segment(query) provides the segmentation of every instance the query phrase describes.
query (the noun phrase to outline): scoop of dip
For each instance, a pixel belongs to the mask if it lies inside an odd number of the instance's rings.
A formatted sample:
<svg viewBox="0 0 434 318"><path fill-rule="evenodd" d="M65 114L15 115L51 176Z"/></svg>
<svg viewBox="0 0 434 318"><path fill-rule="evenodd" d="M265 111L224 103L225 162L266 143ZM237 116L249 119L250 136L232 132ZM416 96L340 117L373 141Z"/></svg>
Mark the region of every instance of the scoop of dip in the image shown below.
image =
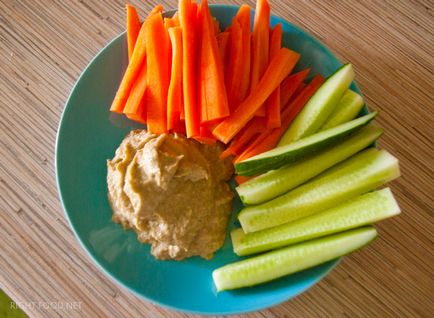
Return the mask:
<svg viewBox="0 0 434 318"><path fill-rule="evenodd" d="M113 159L107 161L107 169L108 196L113 212L112 221L122 224L125 229L132 229L136 231L139 241L152 244L151 252L158 259L174 259L178 260L197 255L207 259L212 258L214 252L222 246L231 209L233 194L227 182L233 173L233 167L230 162L220 160L219 156L223 149L221 144L208 145L177 135L166 134L155 135L143 130L134 130L127 135L117 150Z"/></svg>

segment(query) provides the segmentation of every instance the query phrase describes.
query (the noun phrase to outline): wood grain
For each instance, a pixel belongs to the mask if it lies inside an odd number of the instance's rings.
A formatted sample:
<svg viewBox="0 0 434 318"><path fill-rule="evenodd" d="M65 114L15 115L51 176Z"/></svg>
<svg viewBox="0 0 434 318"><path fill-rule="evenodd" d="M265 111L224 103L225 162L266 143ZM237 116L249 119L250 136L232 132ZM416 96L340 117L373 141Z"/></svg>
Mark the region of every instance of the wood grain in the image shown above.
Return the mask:
<svg viewBox="0 0 434 318"><path fill-rule="evenodd" d="M59 203L55 182L54 153L56 131L66 98L82 70L96 53L109 41L124 29L124 0L96 1L0 0L0 266L0 286L33 317L185 317L189 315L160 308L140 299L111 281L93 264L79 245L68 226ZM403 176L391 185L403 212L401 216L378 224L380 239L362 251L345 259L330 275L306 293L271 309L245 315L251 317L429 317L434 313L433 194L433 82L434 21L432 1L399 0L353 1L288 0L271 2L273 13L283 17L309 31L329 46L342 61L351 61L355 66L358 82L370 108L381 111L377 122L387 130L379 145L399 157ZM74 302L81 302L79 308L62 308L37 302ZM157 1L138 1L130 1L139 7L143 16ZM176 6L175 1L161 1L167 9Z"/></svg>

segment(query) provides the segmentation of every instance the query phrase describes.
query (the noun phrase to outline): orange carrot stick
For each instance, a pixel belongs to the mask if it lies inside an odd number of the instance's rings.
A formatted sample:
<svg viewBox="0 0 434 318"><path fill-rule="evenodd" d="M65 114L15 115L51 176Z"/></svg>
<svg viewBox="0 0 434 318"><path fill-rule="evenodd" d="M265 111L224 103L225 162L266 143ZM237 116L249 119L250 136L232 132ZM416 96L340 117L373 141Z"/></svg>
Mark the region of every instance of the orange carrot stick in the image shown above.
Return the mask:
<svg viewBox="0 0 434 318"><path fill-rule="evenodd" d="M267 128L275 128L279 127L281 123L280 114L280 84L267 100L265 105L266 105ZM270 47L269 51L270 59L273 59L281 47L282 35L282 24L277 24L270 32Z"/></svg>
<svg viewBox="0 0 434 318"><path fill-rule="evenodd" d="M183 90L181 85L181 97L180 116L180 121L178 126L177 131L185 135L186 135L185 118L184 99L184 95ZM173 21L174 21L176 26L180 28L180 21L178 11L176 11L172 17ZM183 51L181 51L181 56L183 56ZM183 75L182 73L181 81L182 83L182 79ZM181 29L181 33L183 33L182 32L182 28ZM183 35L181 34L181 39ZM183 58L182 60L182 64L183 64ZM182 65L181 66L182 69Z"/></svg>
<svg viewBox="0 0 434 318"><path fill-rule="evenodd" d="M300 93L306 86L307 85L303 82L302 82L291 97L289 101L291 102L295 96L296 98Z"/></svg>
<svg viewBox="0 0 434 318"><path fill-rule="evenodd" d="M242 99L240 93L241 83L240 78L242 77L244 69L243 60L244 56L243 55L242 29L237 17L234 17L232 21L232 26L230 32L229 57L228 67L226 73L226 83L227 95L229 106L231 111L235 110L237 106L241 103Z"/></svg>
<svg viewBox="0 0 434 318"><path fill-rule="evenodd" d="M133 53L130 60L121 82L117 92L110 108L110 111L122 113L128 98L129 94L137 76L138 76L143 64L146 63L145 56L146 58L146 31L147 29L145 21L141 27L134 48ZM162 5L157 5L151 12L149 16L162 11Z"/></svg>
<svg viewBox="0 0 434 318"><path fill-rule="evenodd" d="M200 115L196 100L197 94L196 64L197 62L196 58L197 42L196 28L197 18L197 7L192 4L191 0L179 0L179 11L180 24L182 29L183 47L183 93L186 130L187 137L195 136L200 134Z"/></svg>
<svg viewBox="0 0 434 318"><path fill-rule="evenodd" d="M169 34L171 42L172 50L172 60L171 77L168 91L167 114L167 129L171 131L176 131L180 124L180 114L182 105L182 31L180 27L173 27L169 29Z"/></svg>
<svg viewBox="0 0 434 318"><path fill-rule="evenodd" d="M252 176L245 176L237 175L234 177L237 184L239 185L253 178Z"/></svg>
<svg viewBox="0 0 434 318"><path fill-rule="evenodd" d="M151 11L148 16L149 17L157 13L162 13L163 11L163 6L161 5L156 5Z"/></svg>
<svg viewBox="0 0 434 318"><path fill-rule="evenodd" d="M241 144L247 143L255 134L264 132L266 129L266 123L264 118L258 117L253 117L248 123L237 135L232 141L232 142L240 144L234 147L235 152L236 154L240 148L244 145Z"/></svg>
<svg viewBox="0 0 434 318"><path fill-rule="evenodd" d="M119 113L123 113L122 112L129 96L130 91L139 73L142 66L145 61L146 52L145 37L146 37L144 23L143 23L138 36L136 42L131 58L118 89L115 96L111 106L110 111Z"/></svg>
<svg viewBox="0 0 434 318"><path fill-rule="evenodd" d="M172 18L164 18L164 25L167 30L169 30L169 28L176 27L176 21Z"/></svg>
<svg viewBox="0 0 434 318"><path fill-rule="evenodd" d="M238 11L237 16L236 16L242 30L242 57L241 62L243 65L242 70L243 68L242 74L240 78L240 90L239 94L242 101L248 96L250 83L251 53L251 39L250 22L251 8L247 5L242 5Z"/></svg>
<svg viewBox="0 0 434 318"><path fill-rule="evenodd" d="M147 108L147 125L150 132L159 134L167 131L167 96L170 79L170 60L171 56L170 49L170 41L168 33L164 26L162 15L158 12L148 18L146 22L148 30L146 33L147 45L147 92L146 96Z"/></svg>
<svg viewBox="0 0 434 318"><path fill-rule="evenodd" d="M224 159L232 155L236 155L235 154L229 146L228 148L227 148L220 154L219 158L223 160Z"/></svg>
<svg viewBox="0 0 434 318"><path fill-rule="evenodd" d="M176 132L181 134L186 135L186 131L185 120L181 119L179 122L179 126L176 128Z"/></svg>
<svg viewBox="0 0 434 318"><path fill-rule="evenodd" d="M297 89L306 77L308 74L310 70L310 68L308 68L304 70L289 76L284 80L280 86L280 106L282 110L287 104L290 100L292 96L294 96Z"/></svg>
<svg viewBox="0 0 434 318"><path fill-rule="evenodd" d="M292 121L301 110L307 102L319 88L325 80L322 76L318 74L313 78L309 84L304 87L304 88L290 104L284 110L281 115L282 119L282 128L287 129Z"/></svg>
<svg viewBox="0 0 434 318"><path fill-rule="evenodd" d="M270 14L270 8L268 0L257 0L252 37L252 54L251 69L250 92L253 91L260 80L266 69L269 62L269 36ZM261 107L256 114L258 116L265 116L265 108Z"/></svg>
<svg viewBox="0 0 434 318"><path fill-rule="evenodd" d="M242 154L235 158L235 163L242 161L256 155L272 149L276 146L280 139L297 115L315 92L316 92L325 80L321 75L317 75L312 80L288 106L281 115L282 121L281 127L266 131L260 135L246 148Z"/></svg>
<svg viewBox="0 0 434 318"><path fill-rule="evenodd" d="M129 119L145 124L146 124L146 99L147 75L147 70L146 63L143 63L143 65L138 76L135 81L132 88L124 109L123 112Z"/></svg>
<svg viewBox="0 0 434 318"><path fill-rule="evenodd" d="M233 113L216 127L213 131L214 136L224 143L228 143L242 128L255 114L255 113L281 82L292 70L299 58L299 54L286 48L281 48L275 58L270 63L260 81L255 88L250 94L238 107Z"/></svg>
<svg viewBox="0 0 434 318"><path fill-rule="evenodd" d="M166 28L175 27L180 27L180 23L179 19L178 12L176 11L171 18L164 18L164 21Z"/></svg>
<svg viewBox="0 0 434 318"><path fill-rule="evenodd" d="M173 14L172 18L176 23L177 25L175 26L180 26L180 23L178 11L177 11Z"/></svg>
<svg viewBox="0 0 434 318"><path fill-rule="evenodd" d="M146 124L146 98L145 96L147 84L147 71L146 62L144 62L141 67L138 75L132 86L130 93L124 107L123 112L129 119L145 124ZM146 28L145 22L142 28Z"/></svg>
<svg viewBox="0 0 434 318"><path fill-rule="evenodd" d="M199 80L200 94L201 124L213 122L229 115L229 108L228 104L225 84L224 80L223 67L218 49L217 42L214 32L212 18L209 9L207 0L203 0L200 7L201 29L202 30L201 39L199 71Z"/></svg>
<svg viewBox="0 0 434 318"><path fill-rule="evenodd" d="M211 144L215 144L216 142L216 138L215 138L207 127L201 126L200 129L200 135L193 137L193 138L202 143Z"/></svg>
<svg viewBox="0 0 434 318"><path fill-rule="evenodd" d="M182 93L182 105L180 113L180 119L184 121L185 124L185 113L184 98L184 93Z"/></svg>
<svg viewBox="0 0 434 318"><path fill-rule="evenodd" d="M131 57L133 53L134 48L141 26L140 19L137 12L136 8L133 6L128 4L126 5L127 13L127 34L128 52L129 60L131 60Z"/></svg>
<svg viewBox="0 0 434 318"><path fill-rule="evenodd" d="M167 37L165 38L170 40L168 41L169 51L168 59L169 71L169 84L170 84L172 64L172 46L169 33L169 29L175 27L180 27L176 25L176 21L172 18L163 18L164 28L165 26Z"/></svg>
<svg viewBox="0 0 434 318"><path fill-rule="evenodd" d="M248 124L241 130L231 142L229 146L220 156L221 160L231 155L240 154L244 146L253 138L258 134L263 132L266 128L265 119L262 117L255 117L250 120Z"/></svg>
<svg viewBox="0 0 434 318"><path fill-rule="evenodd" d="M278 131L281 128L277 128L270 131L266 134L262 134L257 137L243 152L234 159L233 163L235 164L239 162L247 159L253 156L269 150L273 149L279 140L280 136L278 138Z"/></svg>
<svg viewBox="0 0 434 318"><path fill-rule="evenodd" d="M179 11L176 11L171 18L166 17L165 19L164 17L164 21L166 28L175 27L179 27L180 25L179 17L178 12Z"/></svg>
<svg viewBox="0 0 434 318"><path fill-rule="evenodd" d="M227 70L226 72L228 62L229 48L229 44L230 32L225 31L220 33L216 36L217 40L217 43L222 62L223 68L223 73L226 74Z"/></svg>

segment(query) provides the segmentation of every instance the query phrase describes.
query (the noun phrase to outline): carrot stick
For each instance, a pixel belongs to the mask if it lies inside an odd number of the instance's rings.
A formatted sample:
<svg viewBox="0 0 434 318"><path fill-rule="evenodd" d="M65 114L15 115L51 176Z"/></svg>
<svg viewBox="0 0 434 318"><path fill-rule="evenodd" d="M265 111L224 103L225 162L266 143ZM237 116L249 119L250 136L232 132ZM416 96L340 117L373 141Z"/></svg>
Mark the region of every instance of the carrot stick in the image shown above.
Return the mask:
<svg viewBox="0 0 434 318"><path fill-rule="evenodd" d="M146 124L146 96L145 96L147 84L147 70L146 63L143 63L143 65L138 76L135 81L132 88L124 109L123 112L129 119L145 124Z"/></svg>
<svg viewBox="0 0 434 318"><path fill-rule="evenodd" d="M149 17L157 13L162 13L163 11L163 6L161 5L156 5L151 11L148 16Z"/></svg>
<svg viewBox="0 0 434 318"><path fill-rule="evenodd" d="M216 37L219 50L221 57L222 55L222 60L225 61L225 57L227 57L229 45L230 33L226 31L219 33Z"/></svg>
<svg viewBox="0 0 434 318"><path fill-rule="evenodd" d="M179 0L179 11L180 24L182 29L183 47L183 93L186 130L187 137L195 136L200 134L200 115L196 100L197 93L196 64L197 37L196 33L197 7L192 4L191 0Z"/></svg>
<svg viewBox="0 0 434 318"><path fill-rule="evenodd" d="M147 92L146 96L147 108L147 125L150 132L159 134L167 132L167 96L170 79L170 41L168 33L164 26L162 15L158 12L148 18L146 22L148 29L146 38L147 42L147 70L148 74L147 81Z"/></svg>
<svg viewBox="0 0 434 318"><path fill-rule="evenodd" d="M280 86L280 107L283 109L287 104L290 100L292 96L294 96L297 89L303 81L310 71L310 68L308 68L304 70L289 76L284 80Z"/></svg>
<svg viewBox="0 0 434 318"><path fill-rule="evenodd" d="M141 26L140 19L137 12L136 8L133 6L128 4L126 5L127 13L127 34L128 52L129 60L131 60L131 57L133 53L134 48Z"/></svg>
<svg viewBox="0 0 434 318"><path fill-rule="evenodd" d="M224 159L230 156L235 154L229 146L228 148L227 148L220 154L219 158L223 160Z"/></svg>
<svg viewBox="0 0 434 318"><path fill-rule="evenodd" d="M146 53L145 36L146 38L144 23L143 23L136 41L136 44L134 48L133 53L130 60L114 99L110 108L110 111L119 113L123 113L122 112L129 96L130 91L136 79L145 60Z"/></svg>
<svg viewBox="0 0 434 318"><path fill-rule="evenodd" d="M325 80L322 76L318 74L311 81L284 110L281 115L282 119L282 127L285 131L289 126L290 124L296 116L301 110L314 93L318 90Z"/></svg>
<svg viewBox="0 0 434 318"><path fill-rule="evenodd" d="M185 124L185 113L184 98L184 92L182 95L182 106L180 112L180 119L184 121Z"/></svg>
<svg viewBox="0 0 434 318"><path fill-rule="evenodd" d="M281 48L275 58L270 63L260 81L255 88L250 94L238 107L233 113L216 127L213 131L214 136L224 143L228 143L242 128L255 114L255 113L281 82L292 70L299 58L299 54L286 48Z"/></svg>
<svg viewBox="0 0 434 318"><path fill-rule="evenodd" d="M254 136L259 133L261 133L266 130L266 123L264 118L258 117L253 117L249 122L243 129L232 141L232 142L236 144L233 148L234 148L235 153L237 153L245 143L246 143Z"/></svg>
<svg viewBox="0 0 434 318"><path fill-rule="evenodd" d="M303 82L302 82L295 91L293 95L291 97L288 103L282 108L281 109L281 119L285 111L285 110L289 108L294 100L296 99L305 88L308 85Z"/></svg>
<svg viewBox="0 0 434 318"><path fill-rule="evenodd" d="M281 127L266 131L260 135L246 148L242 154L235 158L235 163L242 161L251 157L272 149L276 146L282 136L300 111L311 97L319 88L325 80L321 75L317 75L312 80L288 106L281 115L282 121Z"/></svg>
<svg viewBox="0 0 434 318"><path fill-rule="evenodd" d="M223 68L223 73L226 74L226 70L228 62L229 48L229 44L230 32L225 31L220 33L216 36L217 40L217 43L222 62Z"/></svg>
<svg viewBox="0 0 434 318"><path fill-rule="evenodd" d="M180 23L178 11L177 11L173 14L172 19L175 21L176 25L176 26L180 26Z"/></svg>
<svg viewBox="0 0 434 318"><path fill-rule="evenodd" d="M169 28L176 27L177 25L176 26L176 21L172 18L164 18L164 25L167 30L169 30Z"/></svg>
<svg viewBox="0 0 434 318"><path fill-rule="evenodd" d="M294 93L294 94L291 98L290 100L291 102L294 97L295 95L295 97L298 96L299 93L305 88L307 84L306 85L303 81L299 86Z"/></svg>
<svg viewBox="0 0 434 318"><path fill-rule="evenodd" d="M245 176L237 175L234 177L237 184L239 185L253 178L252 176Z"/></svg>
<svg viewBox="0 0 434 318"><path fill-rule="evenodd" d="M200 8L201 28L202 30L201 39L199 71L199 80L200 94L201 124L213 122L229 115L229 108L227 98L226 89L224 81L223 66L218 49L217 42L214 32L212 18L209 9L207 0L202 0Z"/></svg>
<svg viewBox="0 0 434 318"><path fill-rule="evenodd" d="M270 8L268 0L258 0L256 4L256 8L254 22L252 37L252 52L250 89L250 93L254 89L264 73L269 62L269 36L270 14ZM259 116L265 116L265 108L260 108L255 115Z"/></svg>
<svg viewBox="0 0 434 318"><path fill-rule="evenodd" d="M180 124L180 114L182 105L182 31L180 27L173 27L169 29L169 33L172 49L172 60L171 77L168 91L167 114L167 129L171 131L176 131Z"/></svg>
<svg viewBox="0 0 434 318"><path fill-rule="evenodd" d="M215 138L212 134L206 127L202 126L200 128L200 135L193 137L193 138L202 143L210 144L214 144L216 143L216 139Z"/></svg>
<svg viewBox="0 0 434 318"><path fill-rule="evenodd" d="M181 96L182 96L181 100L180 115L180 121L177 131L185 135L186 135L185 118L184 100L183 91L181 91ZM177 10L173 15L172 18L174 21L176 26L178 27L182 26L180 24L180 20L179 15ZM184 54L182 53L181 53L182 55ZM181 81L182 83L182 78Z"/></svg>
<svg viewBox="0 0 434 318"><path fill-rule="evenodd" d="M230 32L229 57L228 67L226 73L226 80L227 96L230 109L232 111L241 103L242 99L240 93L241 83L240 79L244 70L242 61L244 57L243 54L242 31L241 26L239 22L235 16L232 21L232 26Z"/></svg>
<svg viewBox="0 0 434 318"><path fill-rule="evenodd" d="M185 120L181 119L179 122L179 124L177 128L176 127L176 132L181 134L186 135L186 131Z"/></svg>
<svg viewBox="0 0 434 318"><path fill-rule="evenodd" d="M250 120L248 124L241 130L231 142L229 146L220 156L221 160L231 155L240 154L244 146L254 137L258 134L263 132L266 128L265 121L263 117L255 117Z"/></svg>
<svg viewBox="0 0 434 318"><path fill-rule="evenodd" d="M238 11L236 16L242 30L242 57L241 62L243 66L242 69L243 69L242 74L239 80L241 82L240 86L240 90L239 94L242 101L248 96L249 90L250 81L251 55L251 39L250 22L251 8L247 5L242 5Z"/></svg>
<svg viewBox="0 0 434 318"><path fill-rule="evenodd" d="M132 86L130 93L124 107L123 112L129 119L145 124L146 124L146 99L145 95L147 86L147 71L146 62L144 62L141 67L138 75ZM142 28L146 28L145 22Z"/></svg>
<svg viewBox="0 0 434 318"><path fill-rule="evenodd" d="M166 39L169 39L167 43L168 43L169 49L168 61L169 69L169 84L170 82L171 77L172 59L172 47L169 33L169 29L174 27L178 27L176 25L176 21L172 18L163 18L164 28L165 26L167 36Z"/></svg>
<svg viewBox="0 0 434 318"><path fill-rule="evenodd" d="M268 63L269 55L269 29L270 9L269 4L267 0L258 0L256 4L256 9L255 13L253 30L252 37L252 64L251 77L250 90L253 90L265 71Z"/></svg>
<svg viewBox="0 0 434 318"><path fill-rule="evenodd" d="M120 113L122 113L128 98L131 90L136 78L139 74L143 63L146 63L145 56L146 58L146 33L147 27L145 27L146 23L144 22L141 27L134 48L133 53L130 60L121 82L117 91L109 111ZM149 15L149 17L156 13L161 12L163 8L161 5L156 5Z"/></svg>
<svg viewBox="0 0 434 318"><path fill-rule="evenodd" d="M280 138L278 131L281 128L277 128L267 132L269 134L262 134L255 139L242 153L235 158L233 162L234 164L247 159L253 156L269 150L273 149L278 142Z"/></svg>
<svg viewBox="0 0 434 318"><path fill-rule="evenodd" d="M266 102L266 108L267 128L275 128L279 127L281 123L280 114L280 84L273 92ZM277 24L270 32L270 47L269 51L270 59L273 59L281 47L282 35L282 24Z"/></svg>

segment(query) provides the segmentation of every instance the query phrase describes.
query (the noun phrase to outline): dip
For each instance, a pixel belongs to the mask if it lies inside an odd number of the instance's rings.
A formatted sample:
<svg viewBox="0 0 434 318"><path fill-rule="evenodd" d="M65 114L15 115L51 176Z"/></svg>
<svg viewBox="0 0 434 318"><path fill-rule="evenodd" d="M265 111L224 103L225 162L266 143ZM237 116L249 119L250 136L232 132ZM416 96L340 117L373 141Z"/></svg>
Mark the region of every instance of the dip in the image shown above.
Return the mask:
<svg viewBox="0 0 434 318"><path fill-rule="evenodd" d="M142 130L134 130L127 135L117 150L113 159L107 161L107 169L108 196L113 212L112 221L122 224L125 229L134 229L140 242L152 244L151 252L158 259L174 259L178 260L197 255L207 259L212 258L214 252L222 246L231 209L233 194L227 182L233 173L233 166L230 161L223 161L218 158L224 147L220 144L208 145L177 135L166 134L155 135Z"/></svg>

